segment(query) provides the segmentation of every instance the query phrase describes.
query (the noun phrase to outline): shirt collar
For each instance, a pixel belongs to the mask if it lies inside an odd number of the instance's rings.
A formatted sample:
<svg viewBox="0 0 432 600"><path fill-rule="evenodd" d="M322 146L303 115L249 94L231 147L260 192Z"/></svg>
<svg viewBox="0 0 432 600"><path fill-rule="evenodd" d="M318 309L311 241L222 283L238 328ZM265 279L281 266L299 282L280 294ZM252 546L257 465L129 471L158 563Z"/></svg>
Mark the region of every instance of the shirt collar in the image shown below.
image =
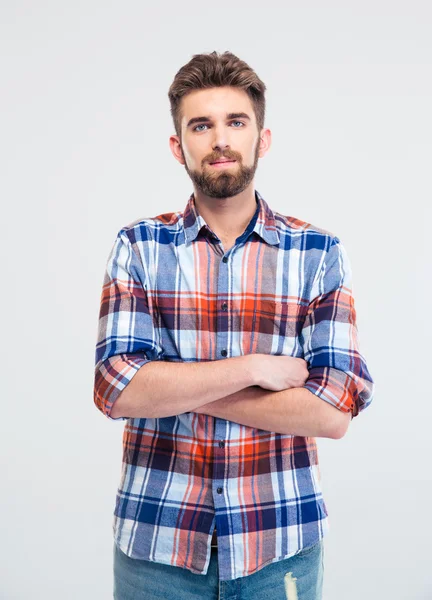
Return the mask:
<svg viewBox="0 0 432 600"><path fill-rule="evenodd" d="M280 240L276 225L275 217L273 212L258 191L255 189L255 196L257 205L257 209L244 233L256 232L264 241L271 245L278 245ZM192 193L188 201L183 214L183 222L186 244L192 243L197 237L200 231L204 228L209 234L213 234L202 216L198 213L195 202L194 194Z"/></svg>

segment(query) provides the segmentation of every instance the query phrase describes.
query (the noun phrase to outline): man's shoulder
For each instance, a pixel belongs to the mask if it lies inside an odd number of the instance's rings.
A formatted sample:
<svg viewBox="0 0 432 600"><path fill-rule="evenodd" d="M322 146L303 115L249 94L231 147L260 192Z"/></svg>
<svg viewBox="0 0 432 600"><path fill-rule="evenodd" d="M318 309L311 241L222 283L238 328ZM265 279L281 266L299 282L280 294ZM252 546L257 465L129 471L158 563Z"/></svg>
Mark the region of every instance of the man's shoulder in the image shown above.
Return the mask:
<svg viewBox="0 0 432 600"><path fill-rule="evenodd" d="M156 216L150 217L144 217L138 218L128 223L121 228L121 231L128 236L134 236L134 234L139 233L150 232L151 230L168 228L169 229L178 229L181 224L183 217L183 212L179 211L174 211L170 212L162 213Z"/></svg>
<svg viewBox="0 0 432 600"><path fill-rule="evenodd" d="M132 221L125 225L122 229L126 230L135 228L141 226L145 227L148 226L152 227L157 226L168 226L172 225L175 226L183 216L183 213L180 211L174 211L170 212L164 213L151 217L144 217L138 218Z"/></svg>
<svg viewBox="0 0 432 600"><path fill-rule="evenodd" d="M283 215L277 211L273 211L276 223L280 232L288 234L296 234L298 235L303 233L307 235L311 235L315 234L324 238L333 239L337 238L335 233L322 227L316 225L296 217L287 215Z"/></svg>

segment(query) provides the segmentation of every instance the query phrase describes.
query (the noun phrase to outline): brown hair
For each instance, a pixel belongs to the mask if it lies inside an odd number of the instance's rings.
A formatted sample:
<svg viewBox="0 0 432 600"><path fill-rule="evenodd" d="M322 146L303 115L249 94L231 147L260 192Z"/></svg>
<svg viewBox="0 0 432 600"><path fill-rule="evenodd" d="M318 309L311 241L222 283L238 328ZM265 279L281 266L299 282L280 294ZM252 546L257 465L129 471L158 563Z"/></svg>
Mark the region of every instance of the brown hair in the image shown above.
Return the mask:
<svg viewBox="0 0 432 600"><path fill-rule="evenodd" d="M169 89L168 95L171 107L171 115L173 119L176 134L181 138L180 115L180 107L181 99L190 92L194 90L225 86L233 86L244 90L252 101L259 133L264 126L265 110L265 96L266 86L249 65L230 52L218 53L214 51L207 54L195 54L189 62L179 69Z"/></svg>

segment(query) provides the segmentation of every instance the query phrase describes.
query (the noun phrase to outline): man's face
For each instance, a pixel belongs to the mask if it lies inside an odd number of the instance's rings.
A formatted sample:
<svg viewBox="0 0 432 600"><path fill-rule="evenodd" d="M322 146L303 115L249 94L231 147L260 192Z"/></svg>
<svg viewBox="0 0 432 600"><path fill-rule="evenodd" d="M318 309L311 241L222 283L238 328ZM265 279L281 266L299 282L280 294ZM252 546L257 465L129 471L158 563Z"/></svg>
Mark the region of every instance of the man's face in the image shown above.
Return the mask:
<svg viewBox="0 0 432 600"><path fill-rule="evenodd" d="M184 166L191 179L204 195L215 198L223 198L235 196L243 191L253 179L258 163L258 157L264 153L260 147L260 138L252 103L247 94L243 90L233 87L218 87L202 90L196 90L186 95L181 101L181 139L178 138L181 150L181 154L178 159ZM230 162L211 164L220 159L225 160L230 159Z"/></svg>

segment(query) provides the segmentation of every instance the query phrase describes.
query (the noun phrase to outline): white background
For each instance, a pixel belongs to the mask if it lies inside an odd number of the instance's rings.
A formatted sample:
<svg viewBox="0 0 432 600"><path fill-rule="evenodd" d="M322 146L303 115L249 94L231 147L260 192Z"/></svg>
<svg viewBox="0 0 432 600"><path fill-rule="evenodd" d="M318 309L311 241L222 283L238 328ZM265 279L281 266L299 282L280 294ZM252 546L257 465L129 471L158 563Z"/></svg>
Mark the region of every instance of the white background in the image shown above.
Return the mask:
<svg viewBox="0 0 432 600"><path fill-rule="evenodd" d="M92 394L95 343L101 286L106 260L119 228L135 219L183 209L193 188L187 174L170 153L168 139L173 132L167 92L177 70L196 53L229 50L245 60L267 84L267 125L273 132L273 145L259 164L254 185L273 209L335 232L344 244L351 260L361 348L377 386L373 404L355 420L342 440L319 439L321 473L331 529L326 539L324 600L432 599L430 560L431 426L431 255L430 250L432 126L432 8L429 2L379 0L310 2L165 3L80 1L72 2L2 0L0 11L2 64L0 73L2 252L2 410L0 431L2 468L0 574L0 598L10 600L104 600L112 597L112 514L120 474L123 422L110 422L94 407Z"/></svg>

